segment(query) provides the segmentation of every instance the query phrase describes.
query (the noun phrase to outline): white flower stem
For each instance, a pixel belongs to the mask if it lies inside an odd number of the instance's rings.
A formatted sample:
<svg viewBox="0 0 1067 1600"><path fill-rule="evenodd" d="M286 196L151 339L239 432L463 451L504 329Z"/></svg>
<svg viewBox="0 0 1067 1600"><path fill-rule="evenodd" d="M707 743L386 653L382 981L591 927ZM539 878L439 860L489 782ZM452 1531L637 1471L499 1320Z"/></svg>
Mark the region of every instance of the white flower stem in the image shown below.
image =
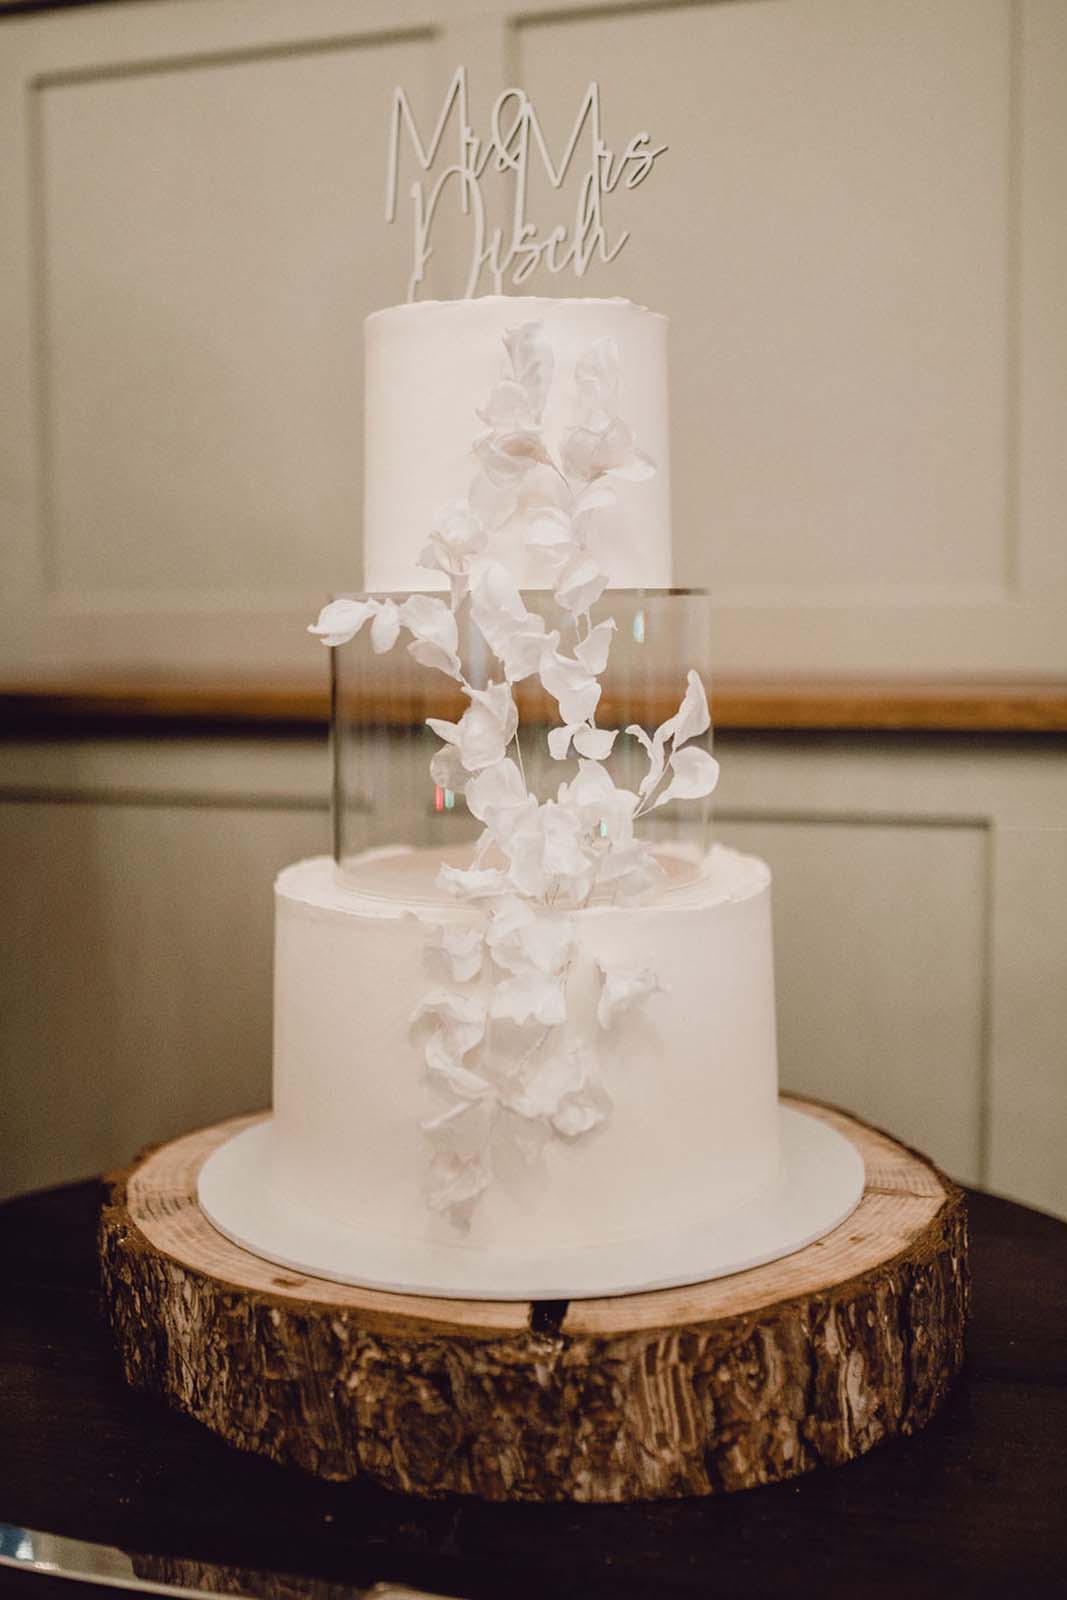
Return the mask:
<svg viewBox="0 0 1067 1600"><path fill-rule="evenodd" d="M526 776L518 729L517 727L513 739L519 772L522 780L525 792L529 796L529 788Z"/></svg>

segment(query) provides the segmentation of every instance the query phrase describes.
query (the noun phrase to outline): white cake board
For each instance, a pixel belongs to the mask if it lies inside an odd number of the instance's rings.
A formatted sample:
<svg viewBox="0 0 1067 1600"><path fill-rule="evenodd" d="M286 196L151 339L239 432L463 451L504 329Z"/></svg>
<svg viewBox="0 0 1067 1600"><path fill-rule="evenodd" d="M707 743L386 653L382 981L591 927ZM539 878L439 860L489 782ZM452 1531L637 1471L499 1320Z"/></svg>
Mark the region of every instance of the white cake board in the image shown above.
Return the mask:
<svg viewBox="0 0 1067 1600"><path fill-rule="evenodd" d="M213 1226L237 1245L276 1264L318 1278L392 1292L451 1298L491 1300L563 1300L623 1295L702 1282L758 1266L802 1249L840 1224L858 1204L864 1188L864 1161L852 1142L826 1124L789 1106L780 1106L781 1168L775 1187L743 1207L712 1222L603 1245L516 1256L411 1239L388 1238L332 1222L282 1199L271 1185L272 1119L259 1122L223 1144L205 1161L198 1178L198 1203Z"/></svg>

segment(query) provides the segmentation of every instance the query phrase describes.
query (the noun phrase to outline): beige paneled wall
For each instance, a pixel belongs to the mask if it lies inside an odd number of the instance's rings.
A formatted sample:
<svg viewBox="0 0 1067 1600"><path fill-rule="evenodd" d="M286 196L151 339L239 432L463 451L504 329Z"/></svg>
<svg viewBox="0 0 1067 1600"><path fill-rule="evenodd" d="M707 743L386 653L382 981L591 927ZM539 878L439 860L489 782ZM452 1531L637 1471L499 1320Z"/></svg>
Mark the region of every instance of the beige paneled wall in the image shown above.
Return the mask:
<svg viewBox="0 0 1067 1600"><path fill-rule="evenodd" d="M671 147L648 186L628 198L634 241L618 264L593 264L590 290L609 294L624 275L628 292L670 312L673 334L673 432L679 470L677 532L679 575L743 609L757 595L787 595L791 606L909 596L997 590L1003 566L1005 479L1005 346L1009 10L997 0L800 0L765 0L538 22L518 30L520 70L560 145L593 63L609 89L612 126L650 128Z"/></svg>
<svg viewBox="0 0 1067 1600"><path fill-rule="evenodd" d="M404 239L360 216L354 196L380 197L380 151L354 138L353 108L375 102L382 82L405 81L418 101L426 69L425 42L367 40L342 48L159 70L151 65L110 78L48 82L36 95L42 171L41 207L48 328L49 503L45 536L49 586L58 603L75 605L288 603L294 593L328 589L354 570L361 463L360 324L366 312L392 298L405 270Z"/></svg>
<svg viewBox="0 0 1067 1600"><path fill-rule="evenodd" d="M645 127L671 148L641 190L609 197L609 225L634 232L619 261L561 289L631 294L672 314L677 577L714 590L718 665L725 671L1060 672L1067 666L1063 458L1067 184L1064 180L1067 9L1052 0L763 0L656 6L484 3L469 15L428 1L136 0L3 23L0 313L9 377L1 402L4 664L156 661L176 669L306 662L298 619L326 590L359 586L361 317L404 294L411 230L383 218L389 93L400 81L428 131L457 61L470 65L474 121L482 131L493 94L514 78L532 91L558 150L589 77L601 80L609 144ZM456 293L467 235L447 217L429 270L428 293ZM541 226L575 204L535 187L531 211Z"/></svg>

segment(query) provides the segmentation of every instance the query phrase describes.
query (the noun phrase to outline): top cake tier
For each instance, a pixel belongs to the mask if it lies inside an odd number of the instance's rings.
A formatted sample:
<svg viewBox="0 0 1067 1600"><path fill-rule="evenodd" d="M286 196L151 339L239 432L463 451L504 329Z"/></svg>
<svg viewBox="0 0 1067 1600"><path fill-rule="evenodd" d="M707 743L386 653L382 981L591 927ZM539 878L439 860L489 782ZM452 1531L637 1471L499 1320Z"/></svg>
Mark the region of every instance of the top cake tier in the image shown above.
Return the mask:
<svg viewBox="0 0 1067 1600"><path fill-rule="evenodd" d="M444 589L445 576L417 564L443 506L466 499L479 466L472 447L487 427L478 415L506 368L505 334L526 323L541 323L554 355L554 374L544 411L543 432L552 459L559 463L561 439L578 422L580 396L574 368L600 341L612 340L619 358L619 414L657 470L643 481L618 480L616 506L593 519L591 542L613 588L666 588L672 585L666 317L622 299L489 296L476 299L405 304L372 314L365 322L364 587L369 593ZM524 588L552 587L551 571L537 551L526 547L514 525L505 524L493 532L490 552L507 560Z"/></svg>

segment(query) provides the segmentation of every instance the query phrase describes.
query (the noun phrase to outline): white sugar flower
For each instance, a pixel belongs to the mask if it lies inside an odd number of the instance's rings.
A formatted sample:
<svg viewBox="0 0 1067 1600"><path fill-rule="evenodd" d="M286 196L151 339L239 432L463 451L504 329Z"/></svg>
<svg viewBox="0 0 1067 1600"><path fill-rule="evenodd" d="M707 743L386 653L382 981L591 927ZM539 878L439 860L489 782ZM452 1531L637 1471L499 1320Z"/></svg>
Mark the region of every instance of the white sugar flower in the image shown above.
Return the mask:
<svg viewBox="0 0 1067 1600"><path fill-rule="evenodd" d="M656 809L674 799L694 799L703 798L712 793L717 783L720 769L717 761L707 753L699 749L688 748L674 752L670 758L669 766L674 775L663 793L657 797L651 809Z"/></svg>
<svg viewBox="0 0 1067 1600"><path fill-rule="evenodd" d="M474 817L486 824L488 834L498 841L505 838L513 831L521 812L537 805L536 800L527 794L526 786L515 762L508 757L501 761L483 769L467 783L466 794L468 808Z"/></svg>
<svg viewBox="0 0 1067 1600"><path fill-rule="evenodd" d="M463 765L459 750L455 745L445 744L436 751L430 761L430 775L434 784L440 788L458 794L465 793L470 775Z"/></svg>
<svg viewBox="0 0 1067 1600"><path fill-rule="evenodd" d="M479 471L471 481L468 498L471 511L485 529L491 533L503 527L514 514L518 505L521 479L516 479L505 484L495 483L483 472Z"/></svg>
<svg viewBox="0 0 1067 1600"><path fill-rule="evenodd" d="M605 475L636 481L652 476L655 464L637 447L633 429L620 418L620 380L618 347L614 340L607 338L598 341L585 352L576 365L575 376L579 399L579 424L569 431L563 442L563 468L568 478L591 482Z"/></svg>
<svg viewBox="0 0 1067 1600"><path fill-rule="evenodd" d="M609 1028L617 1017L651 994L662 991L662 986L656 973L648 966L606 965L598 960L597 965L602 978L602 986L597 1009L598 1021L603 1028Z"/></svg>
<svg viewBox="0 0 1067 1600"><path fill-rule="evenodd" d="M618 629L614 619L608 619L594 626L585 638L576 645L575 656L592 674L599 676L606 668L613 636Z"/></svg>
<svg viewBox="0 0 1067 1600"><path fill-rule="evenodd" d="M554 374L554 356L542 322L530 321L507 331L504 340L514 379L523 391L531 419L540 422Z"/></svg>
<svg viewBox="0 0 1067 1600"><path fill-rule="evenodd" d="M420 664L440 670L457 679L462 676L458 653L458 630L455 617L449 606L439 599L424 594L416 594L409 597L399 609L400 621L414 636L408 647L409 654Z"/></svg>
<svg viewBox="0 0 1067 1600"><path fill-rule="evenodd" d="M597 341L587 349L576 364L574 375L579 398L579 412L584 425L593 428L604 428L619 412L620 359L617 342L608 336Z"/></svg>
<svg viewBox="0 0 1067 1600"><path fill-rule="evenodd" d="M567 511L558 505L543 504L531 507L527 512L523 528L523 539L527 546L537 549L550 563L561 567L574 558L577 549L572 520Z"/></svg>
<svg viewBox="0 0 1067 1600"><path fill-rule="evenodd" d="M491 1171L485 1152L462 1153L454 1150L437 1150L434 1155L430 1167L426 1196L430 1209L447 1214L460 1225L467 1225L475 1204L491 1181Z"/></svg>
<svg viewBox="0 0 1067 1600"><path fill-rule="evenodd" d="M371 641L374 652L379 655L388 652L394 645L398 636L400 625L400 611L392 600L387 599L380 603L371 625Z"/></svg>
<svg viewBox="0 0 1067 1600"><path fill-rule="evenodd" d="M697 673L690 669L687 675L687 687L678 712L665 726L668 730L675 750L691 739L705 733L710 726L710 715L706 695L702 681Z"/></svg>
<svg viewBox="0 0 1067 1600"><path fill-rule="evenodd" d="M333 601L323 607L315 624L309 626L307 631L320 638L324 645L335 647L347 643L358 634L364 625L378 610L378 602L368 599L341 598Z"/></svg>
<svg viewBox="0 0 1067 1600"><path fill-rule="evenodd" d="M654 476L656 468L650 458L637 447L633 429L617 417L602 429L576 428L567 433L563 448L563 468L569 479L592 480L603 474L633 482L645 480Z"/></svg>
<svg viewBox="0 0 1067 1600"><path fill-rule="evenodd" d="M436 880L437 886L458 898L473 900L491 898L508 890L508 877L502 870L495 868L456 868L444 862L439 869Z"/></svg>
<svg viewBox="0 0 1067 1600"><path fill-rule="evenodd" d="M471 616L489 647L502 663L508 683L520 681L537 671L545 648L553 648L558 641L558 633L547 634L544 621L539 615L529 612L516 585L504 566L497 561L483 561L474 568L471 575Z"/></svg>
<svg viewBox="0 0 1067 1600"><path fill-rule="evenodd" d="M618 504L617 491L607 478L598 478L582 487L572 500L572 514L575 522L581 524L598 512L612 509Z"/></svg>
<svg viewBox="0 0 1067 1600"><path fill-rule="evenodd" d="M587 723L573 725L566 725L549 731L548 740L550 755L557 760L566 759L572 740L576 751L580 754L598 761L606 759L610 754L618 734L618 730L604 730L596 728Z"/></svg>
<svg viewBox="0 0 1067 1600"><path fill-rule="evenodd" d="M600 597L607 585L608 577L591 557L580 552L564 566L557 580L554 597L564 609L577 616L585 615Z"/></svg>
<svg viewBox="0 0 1067 1600"><path fill-rule="evenodd" d="M478 926L471 927L460 924L440 924L435 930L435 940L444 957L454 982L465 983L472 981L481 972L485 946L485 930Z"/></svg>
<svg viewBox="0 0 1067 1600"><path fill-rule="evenodd" d="M508 1020L523 1025L533 1021L549 1027L558 1026L566 1020L567 1011L564 985L560 978L532 970L526 970L495 983L491 992L489 1011L493 1019Z"/></svg>
<svg viewBox="0 0 1067 1600"><path fill-rule="evenodd" d="M428 1019L438 1023L428 1034L425 1045L425 1061L430 1073L439 1078L452 1093L464 1100L480 1100L490 1092L491 1086L485 1076L465 1066L463 1058L479 1045L485 1037L487 1014L484 1000L453 991L441 990L427 995L411 1016L412 1027Z"/></svg>
<svg viewBox="0 0 1067 1600"><path fill-rule="evenodd" d="M468 772L474 773L503 760L506 749L517 729L518 716L509 684L491 684L484 690L468 689L471 703L457 724L436 718L427 718L427 725L445 741L458 747L461 761Z"/></svg>
<svg viewBox="0 0 1067 1600"><path fill-rule="evenodd" d="M647 841L634 838L627 841L615 841L600 855L597 866L597 886L610 891L612 900L623 903L638 899L665 877L665 871Z"/></svg>
<svg viewBox="0 0 1067 1600"><path fill-rule="evenodd" d="M706 732L710 725L710 716L704 686L698 674L691 669L687 676L687 687L678 712L659 727L651 738L636 724L627 727L626 732L637 739L649 757L649 769L639 788L639 794L643 800L657 787L664 773L666 757L665 748L669 738L675 753L689 740ZM705 779L711 778L710 787L702 791L709 794L717 781L718 769L714 762L710 768L700 762L683 767L681 777L683 785L694 782L697 768L702 768ZM676 797L683 797L680 790L673 790Z"/></svg>
<svg viewBox="0 0 1067 1600"><path fill-rule="evenodd" d="M663 774L665 763L665 743L664 724L660 727L652 738L638 724L631 724L624 730L639 742L647 754L649 762L648 770L639 787L639 795L642 800L657 786Z"/></svg>
<svg viewBox="0 0 1067 1600"><path fill-rule="evenodd" d="M560 805L577 815L585 832L597 839L603 839L612 844L629 843L633 836L633 819L639 798L629 790L617 788L608 772L596 761L584 759L579 762L579 773L570 783L561 785L558 792Z"/></svg>
<svg viewBox="0 0 1067 1600"><path fill-rule="evenodd" d="M480 1043L485 1034L486 1010L483 1002L474 997L446 990L438 990L426 995L413 1012L411 1020L413 1025L427 1018L437 1020L450 1031L457 1054L463 1055Z"/></svg>
<svg viewBox="0 0 1067 1600"><path fill-rule="evenodd" d="M476 441L474 451L490 483L503 486L514 485L536 464L551 465L551 460L538 429L521 427L508 431L491 431Z"/></svg>
<svg viewBox="0 0 1067 1600"><path fill-rule="evenodd" d="M592 885L595 864L586 846L581 819L573 809L547 801L523 813L500 846L508 862L506 877L509 885L520 894L538 901L557 895L566 901L580 903L587 895Z"/></svg>
<svg viewBox="0 0 1067 1600"><path fill-rule="evenodd" d="M568 1050L555 1052L539 1063L520 1087L503 1098L503 1104L527 1119L546 1119L559 1134L572 1139L588 1131L605 1118L610 1105L607 1095L596 1081L594 1060L590 1052L582 1047L574 1047Z"/></svg>
<svg viewBox="0 0 1067 1600"><path fill-rule="evenodd" d="M536 911L529 902L509 894L492 907L485 939L494 962L504 971L516 974L532 968L546 975L557 975L568 961L574 945L574 925L571 918L557 913Z"/></svg>
<svg viewBox="0 0 1067 1600"><path fill-rule="evenodd" d="M529 397L522 385L513 378L505 377L495 384L485 405L476 409L476 414L491 430L508 431L520 428L533 428L537 422L531 411Z"/></svg>
<svg viewBox="0 0 1067 1600"><path fill-rule="evenodd" d="M420 555L418 565L433 570L441 570L452 577L466 572L472 559L484 551L488 536L486 528L467 501L454 500L445 504L437 513L428 543Z"/></svg>
<svg viewBox="0 0 1067 1600"><path fill-rule="evenodd" d="M546 639L538 669L540 680L545 690L557 700L563 722L567 725L581 724L590 721L600 700L601 688L594 675L582 661L562 655L550 639Z"/></svg>

